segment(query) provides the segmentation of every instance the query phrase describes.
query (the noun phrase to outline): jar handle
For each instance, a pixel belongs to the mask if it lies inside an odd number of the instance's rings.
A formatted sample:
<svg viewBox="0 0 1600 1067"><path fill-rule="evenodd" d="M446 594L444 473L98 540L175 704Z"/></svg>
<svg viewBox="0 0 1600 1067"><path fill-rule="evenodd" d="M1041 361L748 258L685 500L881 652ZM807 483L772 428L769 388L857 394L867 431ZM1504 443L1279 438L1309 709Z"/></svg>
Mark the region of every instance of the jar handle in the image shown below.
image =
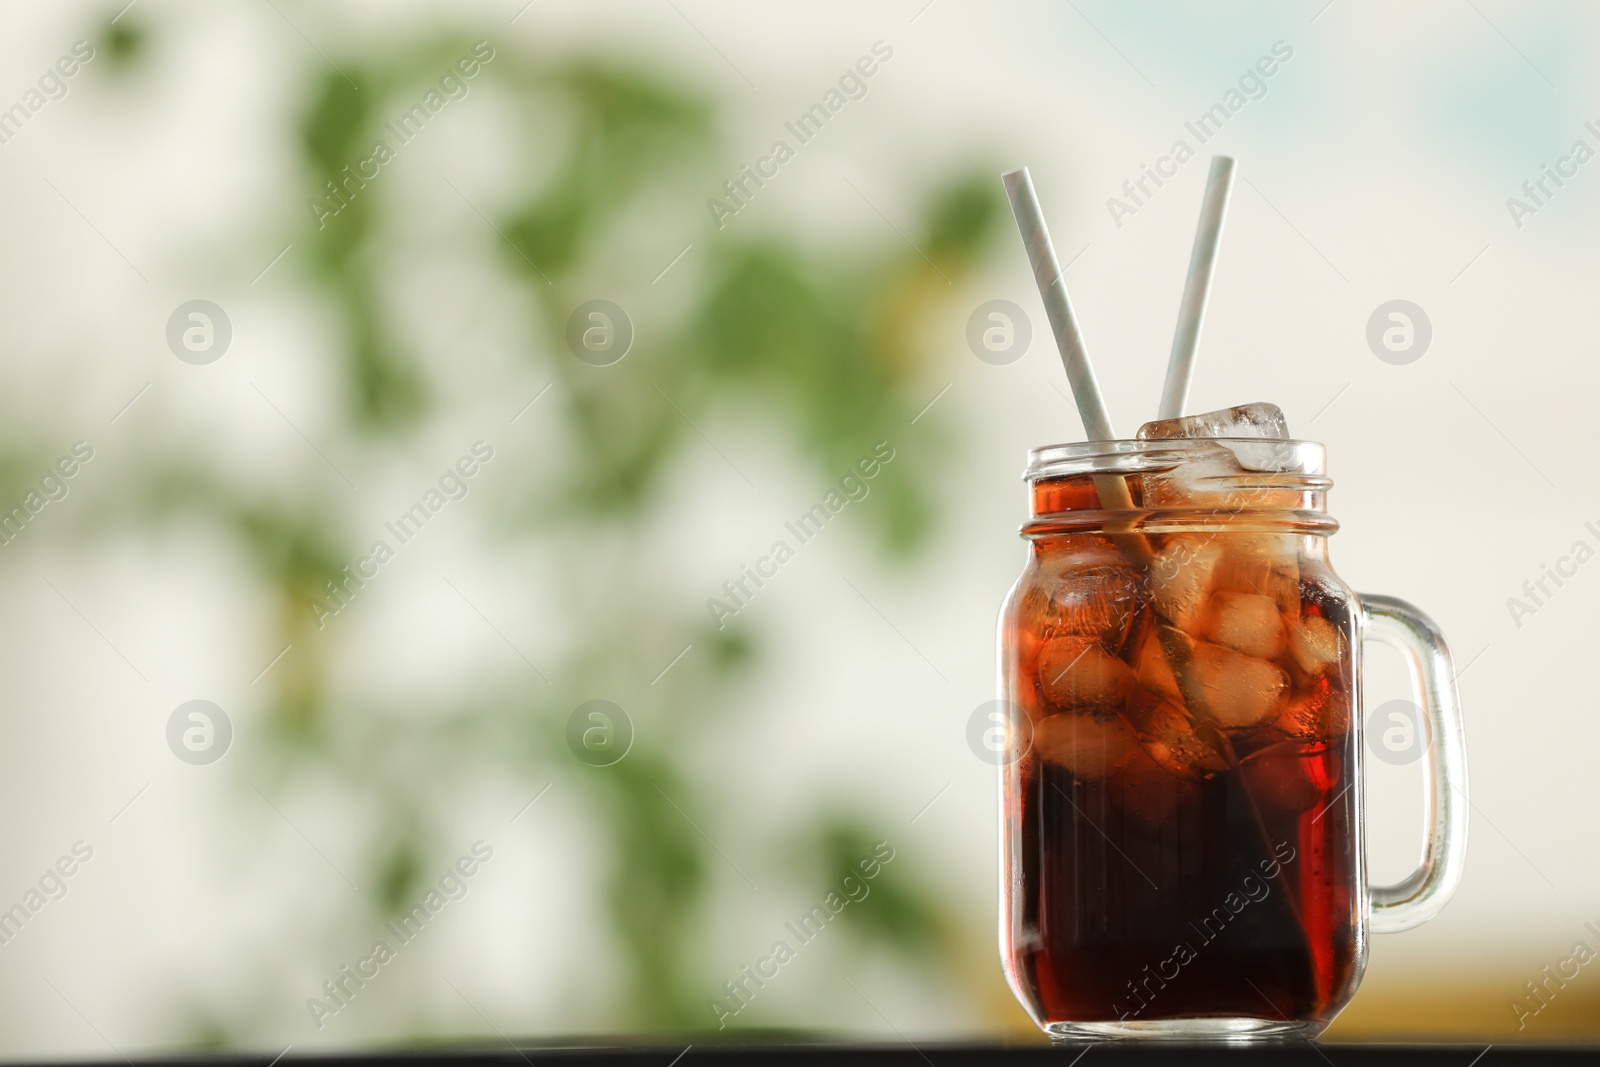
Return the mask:
<svg viewBox="0 0 1600 1067"><path fill-rule="evenodd" d="M1421 704L1428 743L1422 756L1427 785L1424 800L1425 839L1421 863L1409 877L1393 885L1369 887L1371 902L1370 930L1379 933L1397 932L1421 925L1441 912L1459 884L1465 863L1469 807L1464 729L1451 654L1437 626L1424 613L1396 597L1360 595L1363 639L1375 640L1401 651L1407 661L1415 698Z"/></svg>

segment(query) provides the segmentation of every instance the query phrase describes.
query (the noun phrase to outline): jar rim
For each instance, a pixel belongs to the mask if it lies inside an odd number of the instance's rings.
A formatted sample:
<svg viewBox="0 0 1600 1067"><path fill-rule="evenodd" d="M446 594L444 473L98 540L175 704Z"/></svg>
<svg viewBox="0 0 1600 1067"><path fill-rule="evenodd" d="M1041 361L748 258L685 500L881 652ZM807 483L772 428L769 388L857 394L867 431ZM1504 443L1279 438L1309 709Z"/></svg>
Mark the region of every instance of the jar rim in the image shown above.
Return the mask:
<svg viewBox="0 0 1600 1067"><path fill-rule="evenodd" d="M1071 475L1113 473L1126 474L1165 470L1189 459L1215 455L1218 447L1231 451L1242 460L1269 449L1273 461L1269 467L1251 461L1246 469L1269 470L1280 475L1299 475L1321 480L1326 476L1326 447L1320 441L1250 437L1207 437L1148 440L1114 439L1039 446L1027 452L1028 464L1023 476L1027 482Z"/></svg>

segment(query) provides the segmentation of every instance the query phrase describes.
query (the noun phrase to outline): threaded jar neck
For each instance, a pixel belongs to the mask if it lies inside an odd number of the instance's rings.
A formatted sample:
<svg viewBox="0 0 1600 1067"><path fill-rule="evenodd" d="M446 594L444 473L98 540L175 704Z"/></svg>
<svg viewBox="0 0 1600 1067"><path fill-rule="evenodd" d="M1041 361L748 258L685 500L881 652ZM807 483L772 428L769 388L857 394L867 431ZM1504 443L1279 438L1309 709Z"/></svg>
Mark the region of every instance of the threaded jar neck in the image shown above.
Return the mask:
<svg viewBox="0 0 1600 1067"><path fill-rule="evenodd" d="M1332 534L1339 525L1326 511L1326 494L1333 481L1325 475L1326 448L1319 442L1252 438L1207 438L1174 440L1113 440L1041 447L1030 451L1025 478L1030 486L1032 520L1021 529L1025 538L1105 530L1160 532L1206 529L1240 532Z"/></svg>

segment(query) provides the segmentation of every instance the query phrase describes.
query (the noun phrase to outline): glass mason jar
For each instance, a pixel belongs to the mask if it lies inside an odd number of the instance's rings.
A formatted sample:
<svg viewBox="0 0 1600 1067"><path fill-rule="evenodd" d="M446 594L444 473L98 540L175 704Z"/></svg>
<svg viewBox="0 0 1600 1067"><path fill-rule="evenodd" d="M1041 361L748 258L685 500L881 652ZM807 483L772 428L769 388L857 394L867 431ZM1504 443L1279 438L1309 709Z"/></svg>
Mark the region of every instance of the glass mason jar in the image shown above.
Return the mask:
<svg viewBox="0 0 1600 1067"><path fill-rule="evenodd" d="M1234 1040L1320 1033L1352 996L1365 966L1368 934L1416 926L1441 910L1460 877L1465 850L1465 753L1451 658L1436 628L1420 612L1394 599L1354 595L1328 564L1327 538L1338 526L1325 510L1325 449L1315 442L1250 439L1099 441L1030 452L1029 560L1003 607L999 628L1002 759L1001 951L1010 986L1037 1023L1055 1038L1159 1037ZM1417 872L1396 886L1368 887L1363 856L1361 645L1364 638L1395 644L1411 664L1428 785L1426 853Z"/></svg>

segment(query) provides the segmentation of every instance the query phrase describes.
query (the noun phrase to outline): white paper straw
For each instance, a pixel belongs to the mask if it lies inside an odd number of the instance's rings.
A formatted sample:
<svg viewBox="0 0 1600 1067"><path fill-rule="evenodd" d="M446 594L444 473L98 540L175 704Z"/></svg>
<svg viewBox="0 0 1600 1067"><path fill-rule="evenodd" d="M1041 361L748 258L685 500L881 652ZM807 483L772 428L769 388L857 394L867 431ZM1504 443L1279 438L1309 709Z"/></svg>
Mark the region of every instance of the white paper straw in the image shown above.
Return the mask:
<svg viewBox="0 0 1600 1067"><path fill-rule="evenodd" d="M1062 274L1030 176L1025 167L1002 174L1002 179L1068 378L1087 436L1091 440L1111 440L1115 434L1093 371L1085 350L1080 330L1069 299Z"/></svg>
<svg viewBox="0 0 1600 1067"><path fill-rule="evenodd" d="M1180 417L1185 412L1196 352L1233 176L1234 161L1231 157L1215 156L1212 161L1193 249L1177 327L1158 413L1160 420Z"/></svg>
<svg viewBox="0 0 1600 1067"><path fill-rule="evenodd" d="M1001 175L1070 384L1088 439L1093 440L1114 440L1115 434L1084 345L1059 265L1030 176L1025 167ZM1095 483L1104 509L1124 512L1134 506L1125 477L1113 474L1095 476ZM1138 534L1112 534L1139 561L1148 562L1151 552L1145 539Z"/></svg>

